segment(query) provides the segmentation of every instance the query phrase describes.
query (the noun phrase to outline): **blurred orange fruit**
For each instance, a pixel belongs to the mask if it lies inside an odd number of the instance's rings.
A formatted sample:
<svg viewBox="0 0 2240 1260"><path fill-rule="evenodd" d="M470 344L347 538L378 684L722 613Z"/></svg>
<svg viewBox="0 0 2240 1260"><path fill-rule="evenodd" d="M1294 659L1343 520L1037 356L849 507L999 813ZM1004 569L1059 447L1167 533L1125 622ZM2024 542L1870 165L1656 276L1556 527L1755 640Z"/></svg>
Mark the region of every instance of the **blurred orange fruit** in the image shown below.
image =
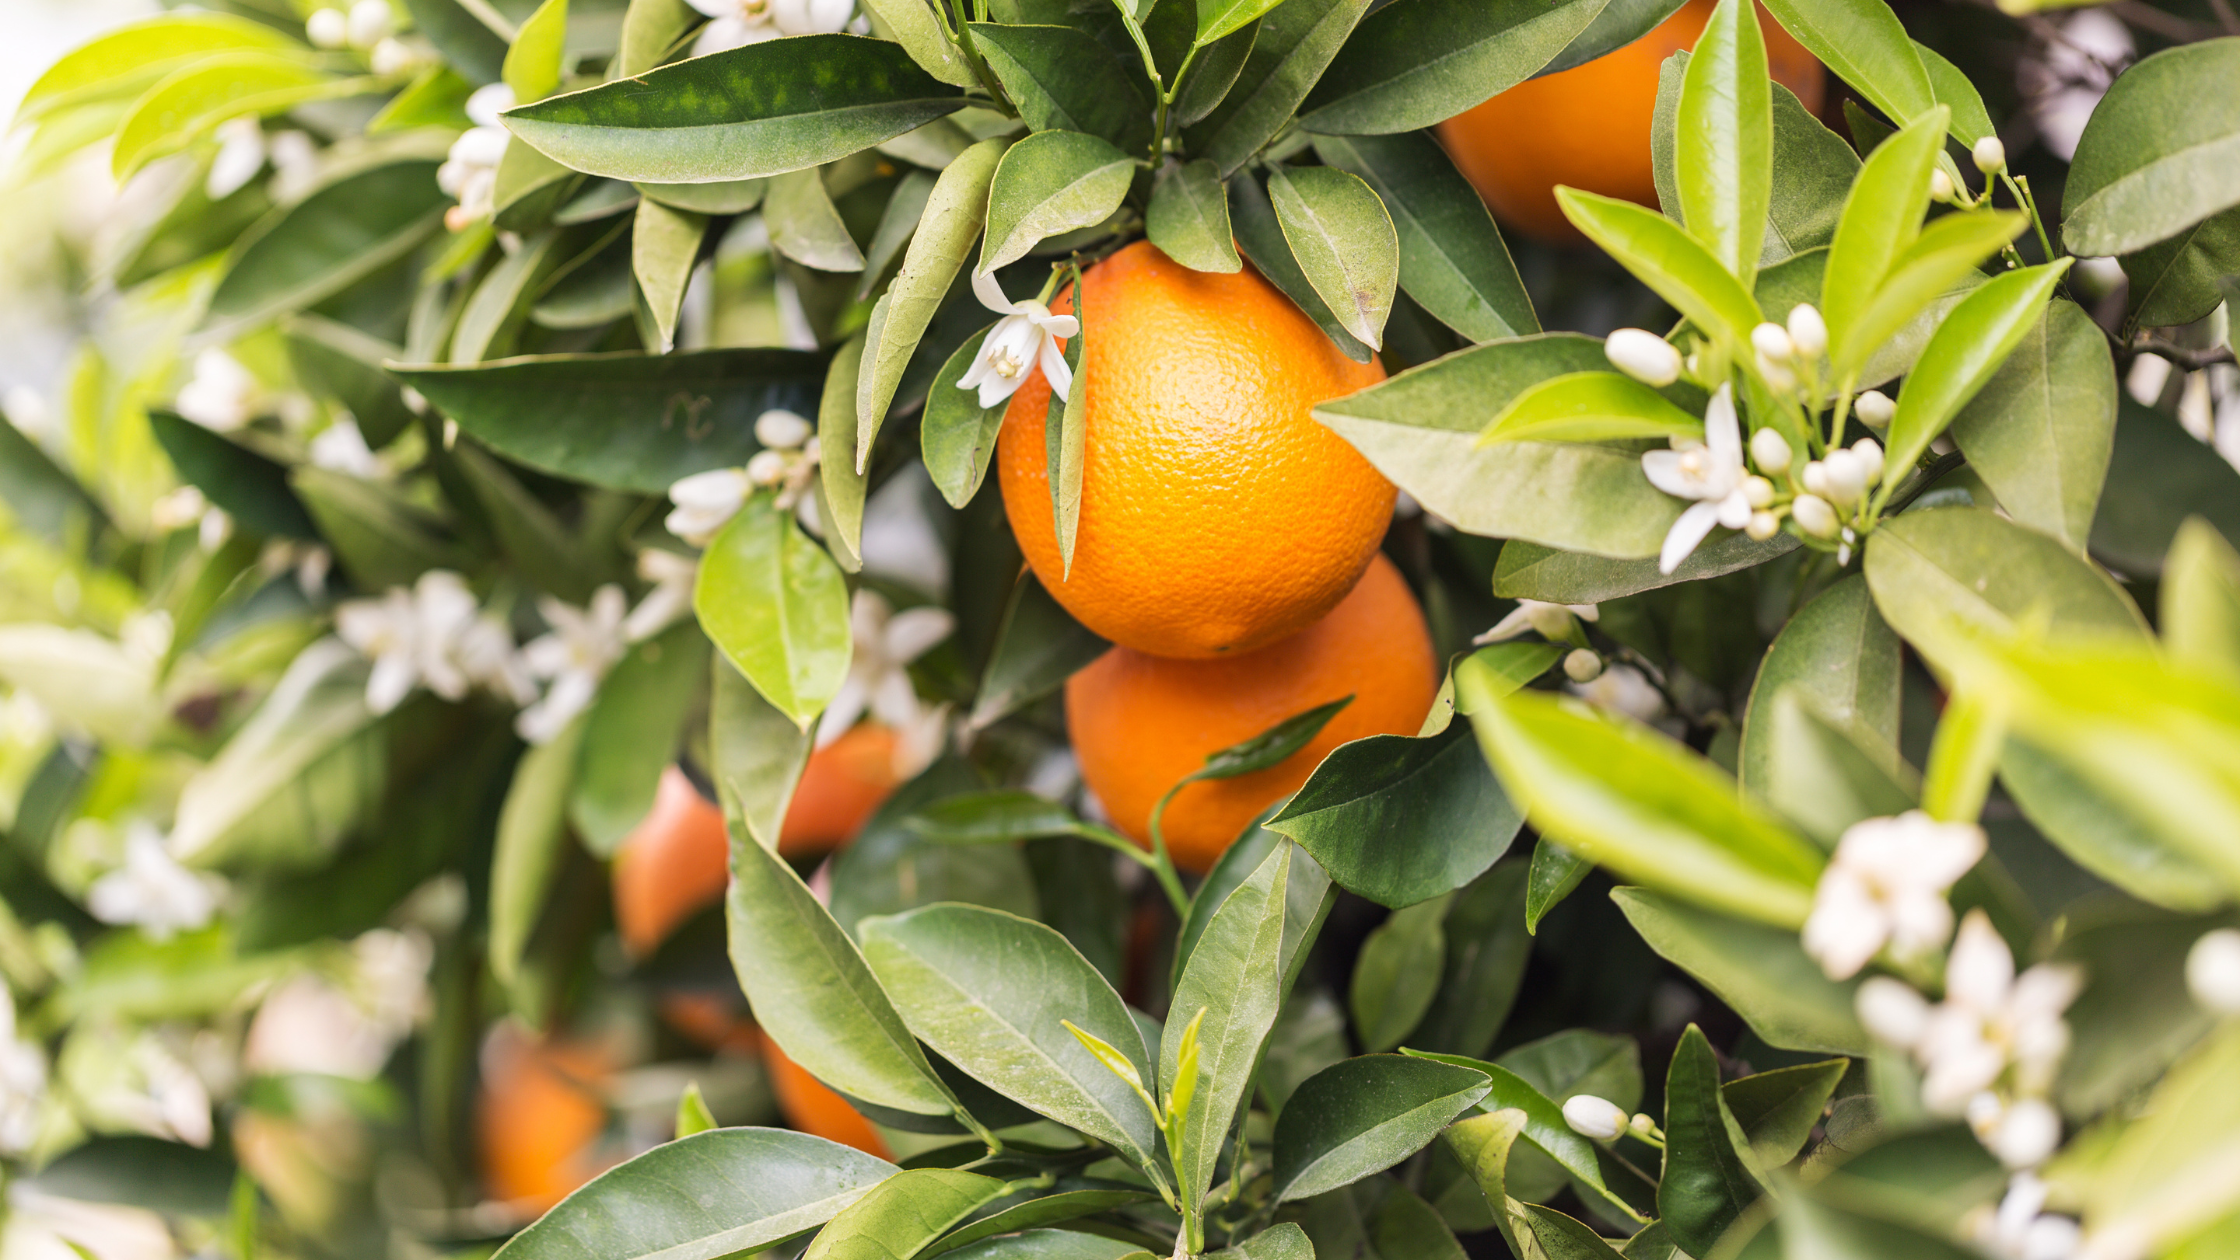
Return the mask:
<svg viewBox="0 0 2240 1260"><path fill-rule="evenodd" d="M1396 491L1352 446L1310 418L1312 406L1383 380L1378 363L1354 364L1292 302L1249 267L1230 275L1194 272L1139 241L1085 272L1087 407L1081 501L1071 572L1065 573L1055 532L1044 442L1049 385L1038 371L1013 395L1000 433L999 476L1006 511L1025 556L1048 591L1085 625L1118 644L1159 656L1199 658L1250 651L1308 627L1345 597L1385 533ZM1052 304L1059 313L1073 309L1070 289Z"/></svg>
<svg viewBox="0 0 2240 1260"><path fill-rule="evenodd" d="M1116 647L1069 679L1066 691L1068 727L1084 780L1098 796L1118 830L1148 845L1150 814L1158 799L1213 752L1243 741L1302 711L1350 695L1354 697L1307 746L1276 766L1236 778L1195 783L1179 792L1163 816L1163 831L1173 859L1186 870L1205 871L1267 805L1300 787L1325 755L1341 743L1379 733L1415 735L1435 698L1439 679L1434 650L1420 607L1393 564L1378 554L1351 592L1329 614L1303 632L1253 652L1216 660L1166 659Z"/></svg>
<svg viewBox="0 0 2240 1260"><path fill-rule="evenodd" d="M539 1039L511 1024L494 1028L483 1049L481 1091L476 1104L476 1127L485 1189L492 1198L541 1213L605 1168L597 1147L608 1122L602 1084L617 1067L611 1049L599 1043L550 1037Z"/></svg>
<svg viewBox="0 0 2240 1260"><path fill-rule="evenodd" d="M1572 244L1585 239L1560 212L1552 189L1560 184L1656 207L1650 136L1661 65L1675 50L1692 49L1714 9L1714 0L1692 0L1641 39L1573 69L1523 82L1440 125L1440 135L1450 156L1503 223L1551 244ZM1818 113L1824 90L1824 67L1760 7L1759 18L1772 78L1795 93L1808 111Z"/></svg>
<svg viewBox="0 0 2240 1260"><path fill-rule="evenodd" d="M773 1092L790 1128L845 1145L891 1161L892 1154L876 1128L839 1095L785 1055L775 1043L763 1037L763 1053Z"/></svg>
<svg viewBox="0 0 2240 1260"><path fill-rule="evenodd" d="M847 845L900 782L896 767L899 736L894 729L874 720L856 725L829 744L812 753L797 787L780 832L779 851L785 857L803 857Z"/></svg>

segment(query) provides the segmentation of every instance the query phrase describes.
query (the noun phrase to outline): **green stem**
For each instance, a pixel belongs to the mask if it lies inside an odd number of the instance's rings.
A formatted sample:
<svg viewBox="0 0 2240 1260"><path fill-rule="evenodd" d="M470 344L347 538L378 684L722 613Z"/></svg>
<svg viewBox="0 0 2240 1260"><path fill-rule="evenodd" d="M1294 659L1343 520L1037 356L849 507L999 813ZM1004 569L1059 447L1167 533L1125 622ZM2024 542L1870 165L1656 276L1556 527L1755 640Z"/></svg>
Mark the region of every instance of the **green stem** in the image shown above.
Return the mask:
<svg viewBox="0 0 2240 1260"><path fill-rule="evenodd" d="M2055 252L2028 184L2027 178L2018 178L2003 172L2002 177L2022 208L2028 212L2046 260L2050 262L2061 256Z"/></svg>
<svg viewBox="0 0 2240 1260"><path fill-rule="evenodd" d="M1165 887L1179 914L1187 916L1188 900L1182 891L1179 877L1164 839L1162 823L1164 810L1175 796L1185 787L1196 780L1196 776L1187 777L1170 788L1156 804L1150 816L1149 825L1152 840L1151 869Z"/></svg>
<svg viewBox="0 0 2240 1260"><path fill-rule="evenodd" d="M1199 47L1194 43L1176 72L1174 83L1160 91L1154 136L1148 157L1155 168L1164 154L1172 105L1184 85Z"/></svg>
<svg viewBox="0 0 2240 1260"><path fill-rule="evenodd" d="M1139 845L1111 830L1082 822L1068 833L1113 850L1140 864L1152 873L1179 916L1187 915L1189 898L1180 881L1178 873L1162 849L1149 854ZM1154 822L1155 844L1158 836L1157 826Z"/></svg>

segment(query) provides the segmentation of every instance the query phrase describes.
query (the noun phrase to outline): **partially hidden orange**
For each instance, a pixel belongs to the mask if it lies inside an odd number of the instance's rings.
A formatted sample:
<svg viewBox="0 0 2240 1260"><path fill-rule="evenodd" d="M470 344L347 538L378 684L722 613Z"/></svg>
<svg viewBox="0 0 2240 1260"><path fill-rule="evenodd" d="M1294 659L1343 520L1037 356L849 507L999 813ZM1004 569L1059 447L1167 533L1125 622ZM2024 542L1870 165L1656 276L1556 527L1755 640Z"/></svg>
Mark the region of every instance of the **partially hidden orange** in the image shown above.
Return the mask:
<svg viewBox="0 0 2240 1260"><path fill-rule="evenodd" d="M1083 624L1119 645L1160 656L1200 658L1247 652L1307 628L1346 596L1382 538L1396 493L1389 482L1344 440L1312 419L1312 406L1383 380L1381 365L1351 363L1306 315L1250 267L1228 275L1192 271L1140 241L1090 268L1083 276L1086 395L1082 490L1070 573L1063 564L1054 524L1045 435L1050 386L1038 371L1013 395L1000 432L999 475L1006 512L1024 553L1043 586ZM1071 290L1059 294L1053 310L1072 311Z"/></svg>
<svg viewBox="0 0 2240 1260"><path fill-rule="evenodd" d="M1560 212L1552 190L1559 184L1652 206L1658 205L1649 143L1661 65L1675 51L1692 49L1714 9L1714 0L1690 1L1643 38L1575 68L1523 82L1440 125L1440 136L1451 158L1503 223L1552 244L1572 244L1585 239ZM1808 111L1818 113L1824 90L1824 67L1760 7L1758 12L1772 78L1795 93Z"/></svg>
<svg viewBox="0 0 2240 1260"><path fill-rule="evenodd" d="M492 1199L541 1213L605 1168L608 1161L600 1156L600 1139L607 1127L608 1112L603 1093L604 1083L618 1067L610 1048L599 1042L536 1036L507 1023L494 1029L483 1047L480 1093L476 1102L476 1129L485 1189Z"/></svg>
<svg viewBox="0 0 2240 1260"><path fill-rule="evenodd" d="M848 1146L885 1159L893 1158L888 1146L874 1126L848 1104L846 1100L784 1054L766 1035L763 1039L764 1060L775 1097L790 1128Z"/></svg>
<svg viewBox="0 0 2240 1260"><path fill-rule="evenodd" d="M899 734L884 723L869 721L856 725L829 744L812 752L780 829L779 852L786 857L809 856L848 844L899 783L897 757Z"/></svg>
<svg viewBox="0 0 2240 1260"><path fill-rule="evenodd" d="M1379 733L1415 735L1435 698L1438 682L1435 652L1420 608L1394 565L1378 554L1351 592L1327 616L1299 634L1249 653L1216 660L1165 659L1117 646L1070 678L1066 691L1068 729L1084 778L1120 831L1148 846L1150 815L1157 801L1183 777L1201 768L1207 756L1313 707L1350 695L1354 698L1307 746L1276 766L1235 778L1194 783L1177 794L1162 817L1162 831L1175 862L1186 870L1205 871L1265 807L1301 786L1324 756L1341 743Z"/></svg>

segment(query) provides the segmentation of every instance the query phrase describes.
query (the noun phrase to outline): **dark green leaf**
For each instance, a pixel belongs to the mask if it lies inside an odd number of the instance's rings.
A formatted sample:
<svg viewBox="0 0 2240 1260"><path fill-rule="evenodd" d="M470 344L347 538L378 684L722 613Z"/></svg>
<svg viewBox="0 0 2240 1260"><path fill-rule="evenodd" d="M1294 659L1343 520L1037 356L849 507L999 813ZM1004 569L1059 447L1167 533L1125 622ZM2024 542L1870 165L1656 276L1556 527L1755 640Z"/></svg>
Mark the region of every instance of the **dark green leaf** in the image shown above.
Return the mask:
<svg viewBox="0 0 2240 1260"><path fill-rule="evenodd" d="M289 473L290 484L344 571L358 587L369 592L410 583L430 568L460 568L465 561L439 521L388 486L309 465L299 465Z"/></svg>
<svg viewBox="0 0 2240 1260"><path fill-rule="evenodd" d="M1536 932L1537 925L1547 912L1573 892L1593 868L1592 862L1543 837L1537 840L1530 867L1524 920L1528 931Z"/></svg>
<svg viewBox="0 0 2240 1260"><path fill-rule="evenodd" d="M1057 689L1068 677L1104 653L1109 644L1072 618L1047 592L1031 572L1022 572L1017 579L980 684L970 721L974 727L984 727Z"/></svg>
<svg viewBox="0 0 2240 1260"><path fill-rule="evenodd" d="M1292 1095L1278 1121L1274 1137L1275 1193L1278 1202L1310 1197L1344 1186L1394 1165L1428 1144L1447 1124L1487 1094L1487 1076L1474 1070L1407 1056L1374 1054L1338 1063L1302 1084Z"/></svg>
<svg viewBox="0 0 2240 1260"><path fill-rule="evenodd" d="M1373 347L1381 346L1382 333L1398 280L1400 258L1397 234L1381 200L1364 180L1331 166L1271 170L1267 188L1279 225L1302 274L1345 329L1357 339Z"/></svg>
<svg viewBox="0 0 2240 1260"><path fill-rule="evenodd" d="M1504 544L1494 575L1494 591L1499 597L1571 604L1597 603L1672 585L1720 576L1758 565L1794 550L1799 543L1785 532L1761 543L1738 532L1699 545L1671 574L1661 573L1657 559L1619 560L1551 549L1538 544L1513 539Z"/></svg>
<svg viewBox="0 0 2240 1260"><path fill-rule="evenodd" d="M1789 747L1780 741L1771 716L1775 697L1790 687L1825 720L1856 730L1871 746L1887 749L1886 767L1896 769L1901 671L1899 641L1876 610L1864 580L1852 577L1829 587L1794 616L1776 638L1756 676L1743 726L1738 771L1743 786L1766 796L1778 778L1777 764Z"/></svg>
<svg viewBox="0 0 2240 1260"><path fill-rule="evenodd" d="M2074 253L2091 256L2126 254L2169 237L2240 202L2240 100L2227 88L2240 74L2240 39L2213 39L2158 51L2122 73L2093 112L2078 143L2063 194L2062 238Z"/></svg>
<svg viewBox="0 0 2240 1260"><path fill-rule="evenodd" d="M152 410L147 414L151 430L183 481L200 488L210 502L229 513L242 526L257 533L307 539L317 537L309 517L289 485L285 466L166 410ZM12 492L8 498L12 509L18 501Z"/></svg>
<svg viewBox="0 0 2240 1260"><path fill-rule="evenodd" d="M1214 163L1222 178L1227 179L1274 137L1319 80L1369 6L1369 0L1289 0L1259 22L1250 52L1230 91L1207 118L1187 134L1189 151Z"/></svg>
<svg viewBox="0 0 2240 1260"><path fill-rule="evenodd" d="M609 857L653 807L662 774L674 760L684 724L706 685L710 656L706 639L689 620L635 647L614 668L592 707L584 739L582 764L569 805L569 816L586 845L596 856Z"/></svg>
<svg viewBox="0 0 2240 1260"><path fill-rule="evenodd" d="M2227 538L2240 538L2240 472L2166 413L2136 404L2125 396L2118 401L2118 420L2109 468L2091 537L2092 554L2123 572L2145 576L2158 573L2184 519L2198 514Z"/></svg>
<svg viewBox="0 0 2240 1260"><path fill-rule="evenodd" d="M1707 1255L1731 1223L1762 1193L1740 1154L1745 1145L1721 1094L1718 1059L1700 1030L1691 1024L1681 1039L1670 1066L1666 1086L1666 1156L1657 1196L1660 1217L1676 1242L1691 1254Z"/></svg>
<svg viewBox="0 0 2240 1260"><path fill-rule="evenodd" d="M947 1169L912 1169L892 1176L834 1217L805 1251L803 1260L884 1260L888 1257L913 1255L977 1209L1004 1194L1005 1182L974 1173Z"/></svg>
<svg viewBox="0 0 2240 1260"><path fill-rule="evenodd" d="M1810 1196L1800 1194L1783 1197L1778 1214L1783 1249L1795 1248L1795 1253L1834 1260L1876 1260L1880 1257L1904 1256L1911 1260L1972 1260L1981 1254L1919 1224L1875 1215L1832 1202L1834 1195Z"/></svg>
<svg viewBox="0 0 2240 1260"><path fill-rule="evenodd" d="M1534 74L1536 78L1561 72L1584 64L1632 43L1659 26L1681 7L1685 0L1609 0L1591 23L1545 66Z"/></svg>
<svg viewBox="0 0 2240 1260"><path fill-rule="evenodd" d="M1774 1070L1730 1081L1719 1087L1722 1100L1750 1145L1744 1154L1762 1171L1784 1166L1797 1156L1820 1119L1831 1095L1852 1065L1847 1058Z"/></svg>
<svg viewBox="0 0 2240 1260"><path fill-rule="evenodd" d="M1147 234L1152 243L1178 263L1197 271L1231 274L1242 269L1230 224L1226 192L1214 163L1203 159L1184 165L1171 165L1161 170L1154 187L1147 215Z"/></svg>
<svg viewBox="0 0 2240 1260"><path fill-rule="evenodd" d="M1032 1227L1065 1222L1154 1199L1150 1193L1121 1189L1062 1190L1034 1198L961 1226L918 1254L917 1260L928 1260L986 1240L993 1240L964 1253L960 1260L1125 1260L1140 1253L1132 1243L1090 1234Z"/></svg>
<svg viewBox="0 0 2240 1260"><path fill-rule="evenodd" d="M1200 48L1189 72L1182 80L1170 115L1178 126L1187 126L1197 123L1220 106L1241 75L1262 28L1261 21L1256 21Z"/></svg>
<svg viewBox="0 0 2240 1260"><path fill-rule="evenodd" d="M63 544L80 522L97 527L107 515L75 479L11 423L0 423L0 494L16 524L39 534L52 543ZM192 481L194 476L182 470L181 475ZM175 467L180 457L173 454Z"/></svg>
<svg viewBox="0 0 2240 1260"><path fill-rule="evenodd" d="M587 562L576 539L544 503L528 491L499 460L469 442L455 445L449 459L475 505L479 506L506 560L531 583L543 591L571 603L584 604L590 597L596 575Z"/></svg>
<svg viewBox="0 0 2240 1260"><path fill-rule="evenodd" d="M866 476L847 455L858 446L858 389L867 352L867 338L876 330L868 325L865 336L850 339L835 353L819 403L817 434L821 448L829 442L835 458L818 461L819 506L829 542L836 543L835 556L851 572L861 566L846 559L861 556L863 518L868 489Z"/></svg>
<svg viewBox="0 0 2240 1260"><path fill-rule="evenodd" d="M1548 1260L1616 1260L1618 1253L1591 1228L1567 1215L1535 1204L1523 1206L1534 1238Z"/></svg>
<svg viewBox="0 0 2240 1260"><path fill-rule="evenodd" d="M1368 935L1356 957L1347 997L1357 1036L1366 1051L1376 1053L1396 1048L1419 1024L1437 994L1447 948L1442 925L1452 896L1448 893L1397 911Z"/></svg>
<svg viewBox="0 0 2240 1260"><path fill-rule="evenodd" d="M798 530L791 513L778 510L767 493L757 494L709 544L701 562L694 603L699 620L720 651L768 700L804 728L823 709L842 684L852 653L846 581L826 551Z"/></svg>
<svg viewBox="0 0 2240 1260"><path fill-rule="evenodd" d="M1569 0L1553 5L1515 0L1403 0L1368 17L1305 102L1300 121L1307 130L1325 134L1390 134L1418 129L1445 120L1532 76L1589 26L1604 6L1596 0Z"/></svg>
<svg viewBox="0 0 2240 1260"><path fill-rule="evenodd" d="M428 38L451 64L477 85L499 82L509 40L471 13L459 0L404 0L404 8L412 17L414 27Z"/></svg>
<svg viewBox="0 0 2240 1260"><path fill-rule="evenodd" d="M382 371L382 363L401 356L399 348L349 326L306 312L284 322L291 366L304 387L339 401L352 415L369 445L377 450L388 445L414 421L395 382Z"/></svg>
<svg viewBox="0 0 2240 1260"><path fill-rule="evenodd" d="M1038 131L1004 151L988 191L986 237L978 267L986 273L1021 258L1046 238L1099 224L1119 208L1136 170L1131 158L1100 137L1073 131Z"/></svg>
<svg viewBox="0 0 2240 1260"><path fill-rule="evenodd" d="M2016 520L2053 535L2082 552L2089 537L2113 443L2119 392L2110 351L2101 329L2075 304L2056 298L1971 401L1952 420L1951 435L2003 507Z"/></svg>
<svg viewBox="0 0 2240 1260"><path fill-rule="evenodd" d="M1739 921L1639 888L1619 888L1611 895L1650 948L1696 977L1739 1014L1764 1041L1778 1048L1864 1055L1871 1045L1852 1012L1855 984L1830 982L1788 931Z"/></svg>
<svg viewBox="0 0 2240 1260"><path fill-rule="evenodd" d="M548 743L529 749L517 767L499 819L489 881L489 959L492 975L511 990L524 980L524 956L558 878L569 842L566 809L579 761L587 719L578 716Z"/></svg>
<svg viewBox="0 0 2240 1260"><path fill-rule="evenodd" d="M2206 316L2226 299L2222 281L2240 273L2240 207L2215 214L2167 239L2125 255L2120 260L2129 282L2129 317L2138 324L2153 327L2189 324Z"/></svg>
<svg viewBox="0 0 2240 1260"><path fill-rule="evenodd" d="M563 231L572 237L586 229L548 229L524 240L518 250L501 256L474 287L461 310L453 335L448 361L455 366L469 366L511 353L517 336L532 307L535 294L541 291L560 266L576 253L576 240L563 240Z"/></svg>
<svg viewBox="0 0 2240 1260"><path fill-rule="evenodd" d="M333 180L296 203L276 210L241 239L210 299L208 318L212 324L243 330L278 316L312 306L405 256L438 229L447 199L434 182L435 161L414 159L363 169Z"/></svg>
<svg viewBox="0 0 2240 1260"><path fill-rule="evenodd" d="M1442 925L1447 947L1434 1001L1407 1041L1415 1048L1440 1052L1483 1056L1497 1039L1519 994L1532 947L1522 916L1526 880L1524 865L1515 862L1497 865L1455 894Z"/></svg>
<svg viewBox="0 0 2240 1260"><path fill-rule="evenodd" d="M1288 758L1311 742L1327 723L1354 699L1351 695L1289 717L1253 737L1208 755L1204 766L1189 777L1191 781L1234 778L1272 767Z"/></svg>
<svg viewBox="0 0 2240 1260"><path fill-rule="evenodd" d="M1567 1099L1576 1094L1591 1094L1608 1100L1630 1113L1639 1107L1644 1089L1639 1048L1631 1037L1571 1028L1505 1052L1498 1062L1551 1099Z"/></svg>
<svg viewBox="0 0 2240 1260"><path fill-rule="evenodd" d="M958 382L970 368L988 332L992 331L992 324L965 339L949 357L930 386L920 428L922 458L933 481L951 507L962 508L976 495L988 471L1008 401L986 408L979 407L976 391L960 388Z"/></svg>
<svg viewBox="0 0 2240 1260"><path fill-rule="evenodd" d="M96 1136L69 1150L23 1181L24 1187L67 1200L127 1206L178 1215L209 1217L221 1214L238 1171L231 1159L216 1151L140 1135Z"/></svg>
<svg viewBox="0 0 2240 1260"><path fill-rule="evenodd" d="M1320 296L1294 256L1266 187L1250 173L1228 180L1229 211L1238 247L1255 268L1325 332L1339 349L1355 362L1367 362L1375 355L1372 347L1353 336Z"/></svg>
<svg viewBox="0 0 2240 1260"><path fill-rule="evenodd" d="M987 22L968 23L977 47L1033 131L1064 130L1104 137L1133 152L1149 143L1154 108L1139 66L1122 61L1084 29L1068 26L1013 26Z"/></svg>
<svg viewBox="0 0 2240 1260"><path fill-rule="evenodd" d="M1979 93L1963 72L1940 54L1926 45L1914 40L1914 48L1930 81L1936 100L1950 110L1949 134L1964 147L1971 147L1982 138L1996 136L1996 131Z"/></svg>
<svg viewBox="0 0 2240 1260"><path fill-rule="evenodd" d="M947 844L975 844L996 843L1066 834L1082 825L1069 808L1022 789L998 789L947 798L923 809L906 820L906 826L921 836Z"/></svg>

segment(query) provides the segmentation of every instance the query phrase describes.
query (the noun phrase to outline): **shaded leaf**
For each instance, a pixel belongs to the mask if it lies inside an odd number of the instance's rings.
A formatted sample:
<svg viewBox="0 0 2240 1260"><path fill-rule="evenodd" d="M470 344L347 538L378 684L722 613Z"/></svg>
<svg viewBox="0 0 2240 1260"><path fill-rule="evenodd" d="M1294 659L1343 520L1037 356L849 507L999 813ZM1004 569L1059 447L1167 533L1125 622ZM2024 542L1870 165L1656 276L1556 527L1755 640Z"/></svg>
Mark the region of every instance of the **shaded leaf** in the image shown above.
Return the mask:
<svg viewBox="0 0 2240 1260"><path fill-rule="evenodd" d="M1642 888L1618 888L1611 895L1645 942L1656 952L1693 975L1742 1016L1759 1037L1777 1048L1864 1055L1872 1045L1853 1014L1854 983L1832 983L1805 953L1792 932L1728 918Z"/></svg>
<svg viewBox="0 0 2240 1260"><path fill-rule="evenodd" d="M1669 1068L1666 1086L1666 1153L1657 1195L1659 1216L1676 1243L1693 1255L1707 1255L1742 1211L1763 1194L1740 1153L1746 1147L1720 1090L1719 1060L1701 1031L1692 1023L1682 1036Z"/></svg>
<svg viewBox="0 0 2240 1260"><path fill-rule="evenodd" d="M1213 163L1223 180L1239 169L1285 125L1330 64L1369 7L1369 0L1287 0L1259 23L1249 55L1222 103L1187 135L1189 151Z"/></svg>
<svg viewBox="0 0 2240 1260"><path fill-rule="evenodd" d="M1367 936L1356 956L1348 998L1357 1035L1365 1050L1372 1054L1396 1048L1417 1027L1436 995L1447 949L1442 924L1452 897L1440 896L1395 912Z"/></svg>
<svg viewBox="0 0 2240 1260"><path fill-rule="evenodd" d="M1394 1165L1428 1144L1447 1124L1485 1096L1489 1083L1483 1074L1467 1068L1399 1055L1374 1054L1338 1063L1303 1083L1292 1095L1278 1121L1274 1137L1275 1195L1278 1202L1310 1197L1347 1185Z"/></svg>
<svg viewBox="0 0 2240 1260"><path fill-rule="evenodd" d="M1720 1086L1721 1098L1750 1145L1743 1153L1760 1171L1778 1168L1795 1158L1820 1120L1831 1095L1851 1066L1846 1058L1773 1070L1733 1080Z"/></svg>
<svg viewBox="0 0 2240 1260"><path fill-rule="evenodd" d="M1004 152L988 189L987 230L978 269L986 273L1023 257L1045 238L1101 223L1119 208L1136 170L1132 160L1108 142L1093 135L1069 131L1041 131L1024 138Z"/></svg>
<svg viewBox="0 0 2240 1260"><path fill-rule="evenodd" d="M1307 130L1324 134L1389 134L1419 129L1443 121L1530 77L1587 28L1604 6L1597 0L1567 0L1553 5L1512 0L1470 4L1459 0L1415 0L1381 9L1366 19L1304 103L1299 121Z"/></svg>
<svg viewBox="0 0 2240 1260"><path fill-rule="evenodd" d="M436 231L448 200L434 182L435 161L417 159L376 166L337 178L293 204L277 209L238 242L209 303L210 323L243 329L319 303L407 255Z"/></svg>
<svg viewBox="0 0 2240 1260"><path fill-rule="evenodd" d="M1139 66L1123 62L1086 30L1070 26L1010 25L982 21L967 24L977 47L1032 131L1063 130L1107 138L1125 150L1139 150L1149 143L1154 108Z"/></svg>
<svg viewBox="0 0 2240 1260"><path fill-rule="evenodd" d="M1373 347L1379 346L1398 280L1400 258L1397 234L1380 198L1361 178L1329 166L1271 170L1267 189L1281 230L1304 276L1350 334Z"/></svg>

